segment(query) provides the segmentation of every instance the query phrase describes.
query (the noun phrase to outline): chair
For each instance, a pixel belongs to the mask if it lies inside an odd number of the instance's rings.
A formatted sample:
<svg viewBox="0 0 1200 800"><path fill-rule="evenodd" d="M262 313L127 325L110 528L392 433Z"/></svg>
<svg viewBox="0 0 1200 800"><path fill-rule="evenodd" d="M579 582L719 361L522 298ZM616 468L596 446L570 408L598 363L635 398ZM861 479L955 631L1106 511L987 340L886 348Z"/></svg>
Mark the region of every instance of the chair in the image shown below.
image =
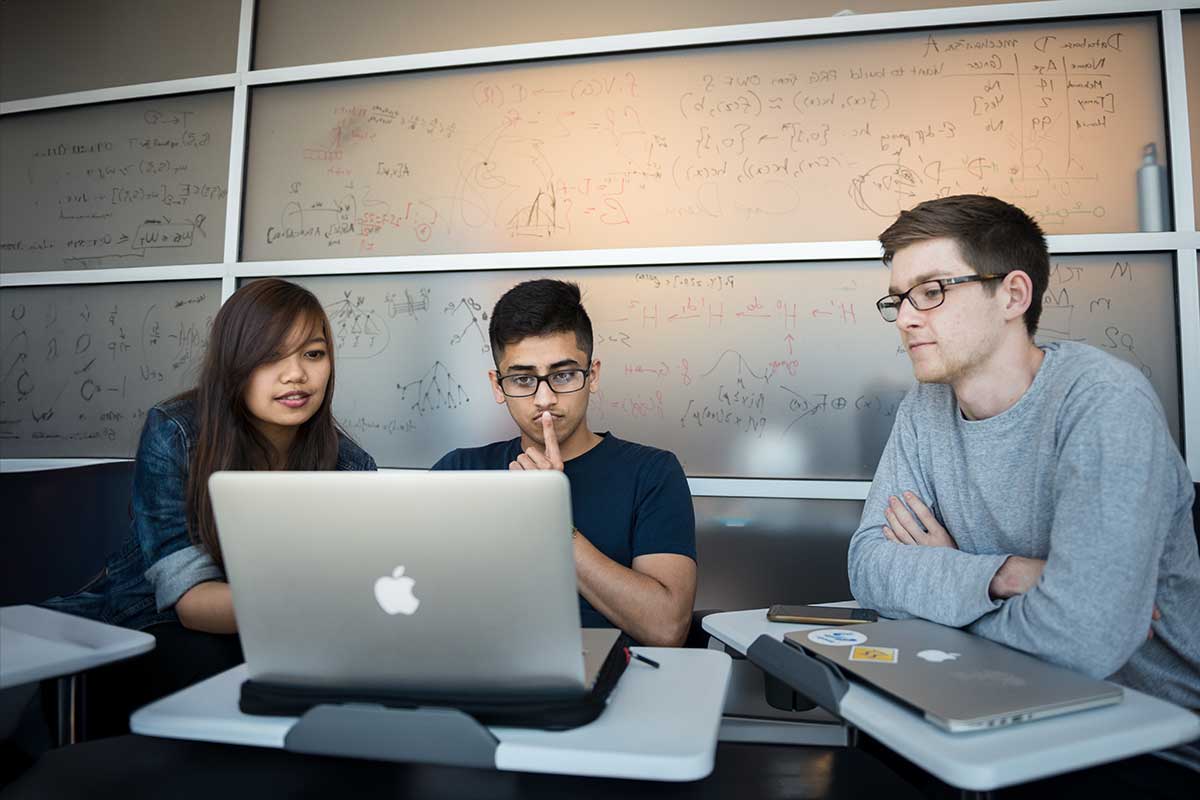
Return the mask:
<svg viewBox="0 0 1200 800"><path fill-rule="evenodd" d="M0 473L0 507L5 510L6 552L0 563L0 606L40 603L50 597L73 593L99 574L109 554L121 545L130 530L130 503L133 461L117 461L80 467ZM40 691L32 686L8 688L0 697L0 772L9 772L13 763L21 763L65 735L71 737L80 725L58 730L65 708L74 709L73 719L83 720L82 681L73 678L44 682ZM53 708L60 720L49 728L41 716L43 706L48 716Z"/></svg>
<svg viewBox="0 0 1200 800"><path fill-rule="evenodd" d="M108 555L121 545L130 530L130 500L134 461L119 461L72 468L0 473L0 507L5 508L6 554L0 561L0 606L33 603L76 591L101 571Z"/></svg>

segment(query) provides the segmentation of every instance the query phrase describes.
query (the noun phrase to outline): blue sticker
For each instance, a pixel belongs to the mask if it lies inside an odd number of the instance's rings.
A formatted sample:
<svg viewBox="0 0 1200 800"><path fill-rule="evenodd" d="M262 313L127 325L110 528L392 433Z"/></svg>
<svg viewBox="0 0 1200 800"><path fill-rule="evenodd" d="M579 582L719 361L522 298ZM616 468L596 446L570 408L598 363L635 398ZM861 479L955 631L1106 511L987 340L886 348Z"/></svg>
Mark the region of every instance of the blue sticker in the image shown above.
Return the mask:
<svg viewBox="0 0 1200 800"><path fill-rule="evenodd" d="M809 632L808 639L814 643L832 646L849 646L862 644L867 641L867 635L857 631L844 629L823 629Z"/></svg>

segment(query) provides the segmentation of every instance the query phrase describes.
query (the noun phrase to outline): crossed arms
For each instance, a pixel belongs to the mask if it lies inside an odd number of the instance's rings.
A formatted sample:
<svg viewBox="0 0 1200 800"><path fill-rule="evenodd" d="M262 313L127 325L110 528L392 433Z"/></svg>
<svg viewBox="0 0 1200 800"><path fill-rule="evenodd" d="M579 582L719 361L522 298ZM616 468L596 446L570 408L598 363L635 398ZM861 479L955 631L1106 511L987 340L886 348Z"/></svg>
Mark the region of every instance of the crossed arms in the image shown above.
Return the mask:
<svg viewBox="0 0 1200 800"><path fill-rule="evenodd" d="M1053 514L1046 531L1033 531L1038 550L1018 553L1001 552L998 543L983 533L982 508L943 509L935 515L937 487L929 485L918 455L917 434L910 415L899 414L864 508L863 519L849 546L849 575L853 594L862 604L894 618L914 616L957 627L1097 677L1107 677L1123 666L1146 639L1148 622L1158 617L1154 604L1160 559L1174 510L1165 500L1174 481L1170 463L1163 458L1165 425L1141 425L1127 418L1113 425L1113 414L1128 415L1128 394L1119 404L1109 391L1090 398L1092 407L1061 431L1053 474L1037 477L1053 483ZM941 520L957 518L960 530L947 530ZM1148 413L1158 413L1147 401Z"/></svg>

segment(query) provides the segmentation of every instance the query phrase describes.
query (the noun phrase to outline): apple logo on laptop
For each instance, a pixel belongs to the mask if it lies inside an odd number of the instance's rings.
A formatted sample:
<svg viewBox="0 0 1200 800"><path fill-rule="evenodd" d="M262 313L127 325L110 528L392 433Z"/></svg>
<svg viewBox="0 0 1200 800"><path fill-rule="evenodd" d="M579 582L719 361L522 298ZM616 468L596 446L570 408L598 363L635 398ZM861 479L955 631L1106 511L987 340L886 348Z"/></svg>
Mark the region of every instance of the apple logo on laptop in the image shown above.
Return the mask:
<svg viewBox="0 0 1200 800"><path fill-rule="evenodd" d="M399 565L393 571L391 576L384 576L377 579L374 585L374 591L377 602L383 611L390 615L402 614L412 615L417 609L421 601L413 595L413 589L416 580L404 575L405 569L404 565Z"/></svg>
<svg viewBox="0 0 1200 800"><path fill-rule="evenodd" d="M932 663L941 663L945 661L949 661L956 660L960 654L934 649L927 649L917 652L917 657Z"/></svg>

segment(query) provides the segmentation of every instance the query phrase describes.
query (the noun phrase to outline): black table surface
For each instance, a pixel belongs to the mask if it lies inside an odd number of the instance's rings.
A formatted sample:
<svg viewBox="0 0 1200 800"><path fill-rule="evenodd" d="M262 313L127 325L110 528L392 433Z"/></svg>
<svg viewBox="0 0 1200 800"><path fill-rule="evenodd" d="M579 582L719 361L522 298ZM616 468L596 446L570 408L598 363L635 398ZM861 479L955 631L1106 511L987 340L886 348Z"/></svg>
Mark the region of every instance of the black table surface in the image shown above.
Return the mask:
<svg viewBox="0 0 1200 800"><path fill-rule="evenodd" d="M237 798L316 798L361 796L445 800L457 798L533 799L573 797L670 800L674 798L839 798L884 797L895 800L922 796L867 752L850 748L801 747L724 743L718 746L714 770L705 780L683 783L590 778L308 756L277 750L128 735L97 740L48 752L0 794L6 800L21 798L113 797L129 800L164 797L233 800Z"/></svg>

